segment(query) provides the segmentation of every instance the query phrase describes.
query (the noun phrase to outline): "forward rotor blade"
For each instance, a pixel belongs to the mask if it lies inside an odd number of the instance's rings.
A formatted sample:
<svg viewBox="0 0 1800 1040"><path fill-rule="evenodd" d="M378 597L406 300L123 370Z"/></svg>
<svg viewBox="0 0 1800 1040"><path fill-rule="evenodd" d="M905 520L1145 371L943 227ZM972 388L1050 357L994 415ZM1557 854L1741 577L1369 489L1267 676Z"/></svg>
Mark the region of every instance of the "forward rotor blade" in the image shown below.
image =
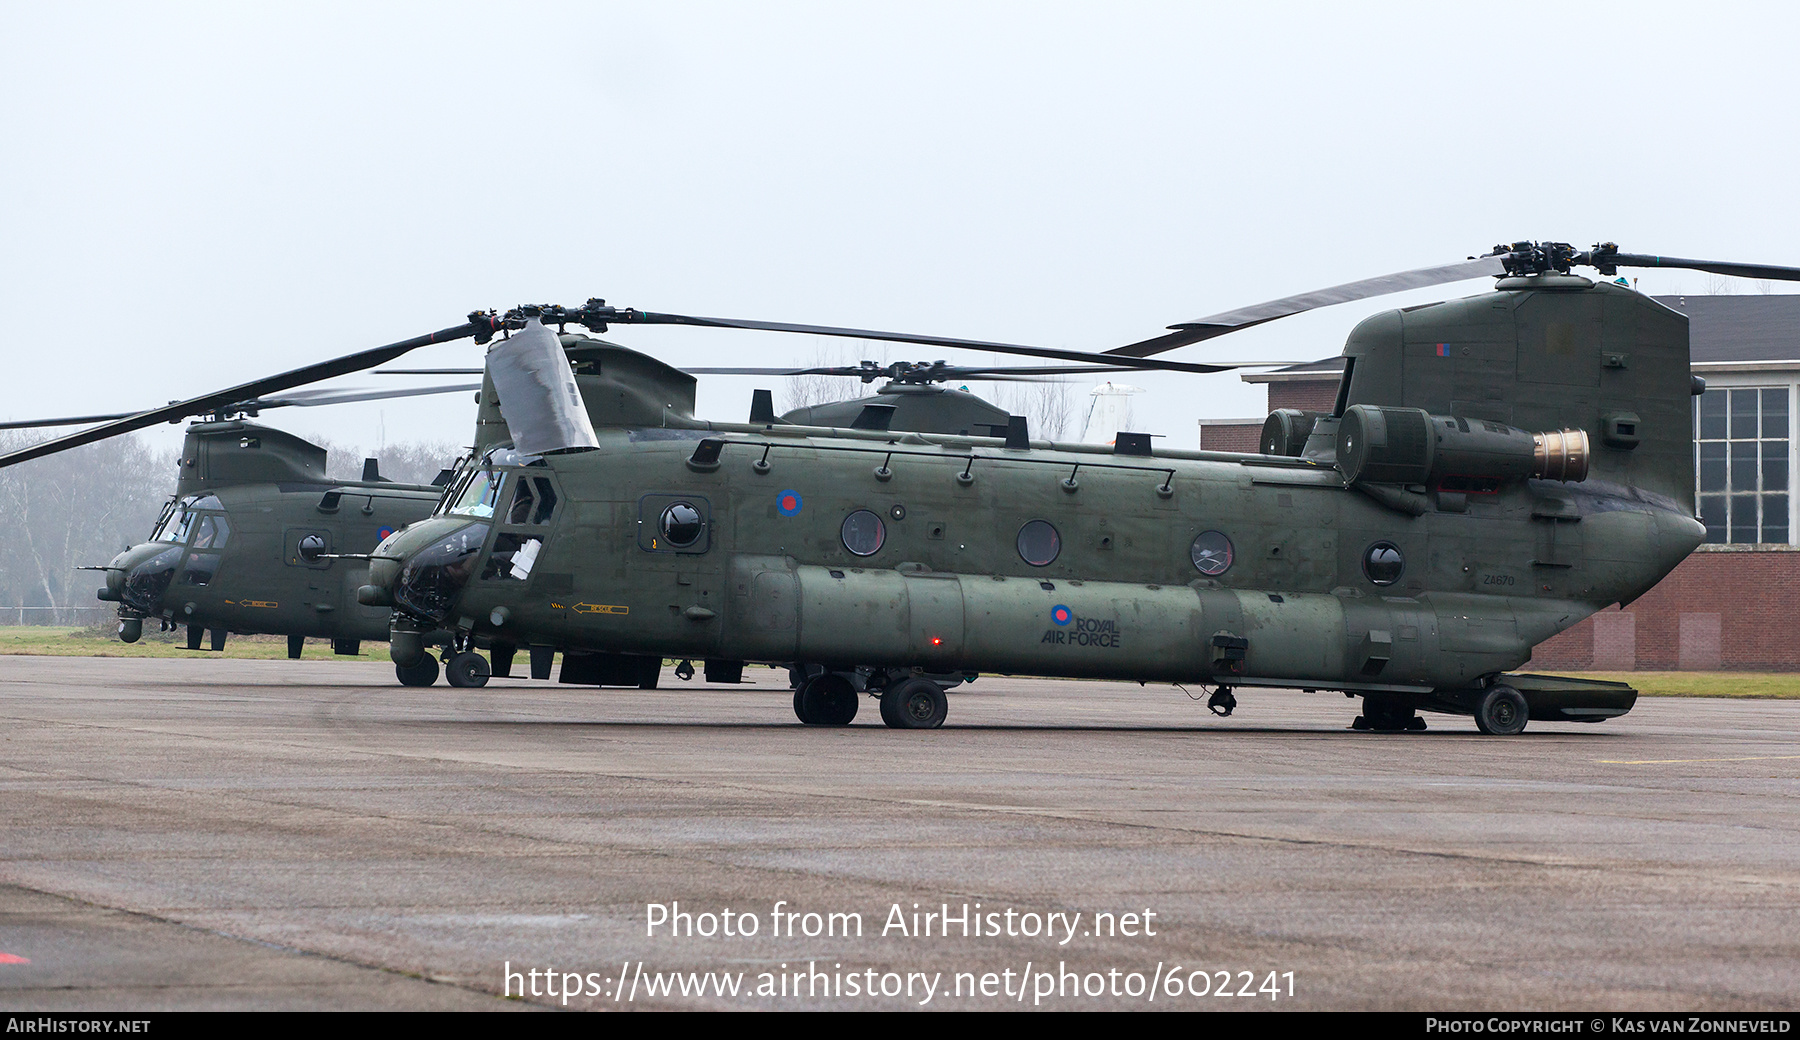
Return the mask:
<svg viewBox="0 0 1800 1040"><path fill-rule="evenodd" d="M958 348L1088 363L1122 365L1132 369L1179 371L1205 374L1228 370L1225 366L1164 361L1134 360L1113 355L1004 343L862 329L621 310L607 317L608 322L626 324L665 324L797 333Z"/></svg>
<svg viewBox="0 0 1800 1040"><path fill-rule="evenodd" d="M252 400L302 385L363 370L388 362L418 347L488 333L498 326L496 322L480 320L322 362L135 414L91 428L0 455L0 468L53 454L162 423L179 420L236 403Z"/></svg>
<svg viewBox="0 0 1800 1040"><path fill-rule="evenodd" d="M393 398L478 390L480 384L462 384L450 386L365 391L331 390L296 391L277 398L264 398L236 404L247 412L286 406L307 407ZM111 413L113 414L0 422L0 430L88 424L128 418L140 413Z"/></svg>
<svg viewBox="0 0 1800 1040"><path fill-rule="evenodd" d="M1504 256L1489 256L1447 265L1416 269L1352 282L1266 302L1171 326L1171 333L1108 350L1103 356L1144 357L1317 308L1484 276L1505 275Z"/></svg>
<svg viewBox="0 0 1800 1040"><path fill-rule="evenodd" d="M316 406L480 390L480 383L383 390L321 390L292 392L276 398L264 398L250 404L257 409L286 406L312 407Z"/></svg>
<svg viewBox="0 0 1800 1040"><path fill-rule="evenodd" d="M0 423L0 429L20 429L89 424L126 418L138 413L115 413L111 414L54 418L37 420L11 421Z"/></svg>

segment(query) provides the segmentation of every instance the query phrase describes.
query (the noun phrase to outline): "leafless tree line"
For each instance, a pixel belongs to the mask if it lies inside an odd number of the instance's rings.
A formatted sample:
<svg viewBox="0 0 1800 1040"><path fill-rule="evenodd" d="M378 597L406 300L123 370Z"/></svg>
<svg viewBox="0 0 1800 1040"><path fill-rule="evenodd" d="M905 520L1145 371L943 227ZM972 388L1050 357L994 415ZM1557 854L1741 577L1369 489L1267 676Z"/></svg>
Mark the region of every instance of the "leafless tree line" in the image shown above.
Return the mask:
<svg viewBox="0 0 1800 1040"><path fill-rule="evenodd" d="M966 388L1013 414L1027 416L1033 438L1058 440L1077 435L1074 396L1070 383L1058 379L1035 382L972 383ZM788 376L782 399L782 411L869 396L876 388L849 377L820 375ZM882 348L856 353L841 347L819 347L810 360L798 362L796 366L814 368L854 365L866 358L884 366L889 360L888 353Z"/></svg>

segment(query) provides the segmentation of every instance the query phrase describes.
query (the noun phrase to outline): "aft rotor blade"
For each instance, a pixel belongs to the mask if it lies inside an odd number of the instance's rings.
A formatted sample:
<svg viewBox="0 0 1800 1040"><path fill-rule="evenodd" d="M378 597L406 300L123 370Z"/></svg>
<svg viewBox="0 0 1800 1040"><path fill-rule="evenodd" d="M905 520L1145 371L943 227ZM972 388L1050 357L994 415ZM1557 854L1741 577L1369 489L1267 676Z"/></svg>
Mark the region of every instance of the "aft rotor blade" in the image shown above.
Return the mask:
<svg viewBox="0 0 1800 1040"><path fill-rule="evenodd" d="M622 310L606 318L611 323L666 324L796 333L957 348L1101 364L1121 365L1133 369L1177 371L1205 374L1229 370L1224 366L1166 361L1134 360L1113 355L1015 344L863 329L721 318Z"/></svg>
<svg viewBox="0 0 1800 1040"><path fill-rule="evenodd" d="M142 412L81 431L0 455L1 468L164 423L175 421L325 379L360 371L388 362L416 348L492 332L498 323L483 319L303 367Z"/></svg>
<svg viewBox="0 0 1800 1040"><path fill-rule="evenodd" d="M1170 333L1109 350L1103 356L1112 359L1116 355L1144 357L1322 307L1474 278L1505 275L1504 256L1488 256L1452 264L1417 269L1356 281L1253 305L1170 326Z"/></svg>
<svg viewBox="0 0 1800 1040"><path fill-rule="evenodd" d="M1594 257L1595 261L1601 261L1610 266L1642 268L1667 268L1690 269L1723 275L1770 280L1800 281L1800 268L1688 259L1653 255L1617 253Z"/></svg>

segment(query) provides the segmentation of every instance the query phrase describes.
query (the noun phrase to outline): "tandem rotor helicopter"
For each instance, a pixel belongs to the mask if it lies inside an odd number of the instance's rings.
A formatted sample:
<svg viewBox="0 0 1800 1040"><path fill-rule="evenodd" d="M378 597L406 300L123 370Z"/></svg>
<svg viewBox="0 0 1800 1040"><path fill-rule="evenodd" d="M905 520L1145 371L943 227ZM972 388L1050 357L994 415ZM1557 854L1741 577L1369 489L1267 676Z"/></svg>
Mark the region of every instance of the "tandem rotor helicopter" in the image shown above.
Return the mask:
<svg viewBox="0 0 1800 1040"><path fill-rule="evenodd" d="M370 554L360 605L390 611L390 652L399 668L417 667L439 645L454 683L479 686L490 668L505 675L518 648L529 648L532 676L547 679L559 651L562 682L637 686L667 658L704 661L709 680L735 681L746 663L786 664L797 670L796 715L808 725L847 725L867 694L892 728L935 728L947 715L946 685L986 672L1212 684L1211 707L1229 713L1243 687L1325 689L1364 699L1357 728L1423 729L1420 710L1472 715L1483 733L1517 734L1529 719L1595 722L1628 712L1637 694L1625 684L1514 674L1537 643L1602 608L1641 596L1698 545L1690 396L1703 387L1689 372L1686 318L1627 288L1574 275L1571 268L1672 267L1798 281L1800 270L1518 242L1471 260L1360 281L1173 326L1158 336L1100 354L870 330L649 313L604 305L526 307L150 411L0 457L3 466L208 408L383 364L420 345L467 337L490 343L473 453L458 466L431 517L389 535ZM999 437L781 423L761 393L743 425L692 419L692 376L600 339L571 348L547 327L667 324L805 332L1175 371L1219 371L1152 355L1313 308L1486 275L1498 277L1493 293L1375 315L1351 331L1338 398L1330 413L1271 413L1257 454L1155 449L1145 436L1122 434L1111 448L1033 440L1020 416Z"/></svg>
<svg viewBox="0 0 1800 1040"><path fill-rule="evenodd" d="M365 459L360 481L328 479L325 448L246 418L272 408L325 405L477 390L480 383L384 390L304 390L194 409L179 459L175 490L146 541L128 547L105 566L106 584L97 591L100 600L120 604L119 636L127 643L139 640L146 620L155 619L167 630L186 626L188 650L222 650L230 633L286 635L289 658L299 658L306 638L326 638L336 654L358 655L363 641L387 641L390 610L357 604L357 592L367 581L367 555L386 535L431 515L453 470L444 469L433 485L396 483L380 475L378 459ZM778 421L812 423L813 411L844 410L846 426L944 433L1005 431L1010 415L970 394L933 385L951 379L1033 380L1086 371L1123 371L1117 366L976 367L867 362L855 367L691 369L692 374L837 375L889 380L876 397L790 412ZM572 363L592 370L594 350L622 349L574 335L561 337ZM405 685L432 685L439 674L438 661L428 655L412 666L396 668ZM130 413L0 423L0 429L33 428L131 418ZM402 373L480 375L482 369L429 369ZM584 374L587 392L605 392ZM692 387L682 414L691 412Z"/></svg>

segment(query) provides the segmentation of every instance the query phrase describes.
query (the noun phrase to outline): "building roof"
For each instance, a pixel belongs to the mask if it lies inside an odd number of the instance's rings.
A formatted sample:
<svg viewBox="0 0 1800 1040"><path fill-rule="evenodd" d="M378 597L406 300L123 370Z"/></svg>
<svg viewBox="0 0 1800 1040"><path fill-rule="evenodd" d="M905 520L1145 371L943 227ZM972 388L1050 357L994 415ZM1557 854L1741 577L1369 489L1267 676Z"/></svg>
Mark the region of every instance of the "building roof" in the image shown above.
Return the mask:
<svg viewBox="0 0 1800 1040"><path fill-rule="evenodd" d="M1800 295L1788 294L1761 295L1721 295L1657 296L1656 301L1689 316L1691 360L1696 363L1800 360Z"/></svg>

